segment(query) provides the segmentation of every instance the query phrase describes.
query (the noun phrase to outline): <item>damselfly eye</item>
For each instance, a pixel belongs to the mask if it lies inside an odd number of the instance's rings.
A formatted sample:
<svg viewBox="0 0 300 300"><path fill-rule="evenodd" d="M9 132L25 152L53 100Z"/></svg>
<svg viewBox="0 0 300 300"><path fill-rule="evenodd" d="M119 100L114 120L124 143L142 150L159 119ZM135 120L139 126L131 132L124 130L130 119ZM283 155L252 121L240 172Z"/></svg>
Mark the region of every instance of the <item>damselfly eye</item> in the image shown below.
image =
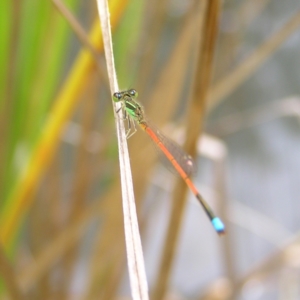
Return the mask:
<svg viewBox="0 0 300 300"><path fill-rule="evenodd" d="M136 98L138 95L137 91L135 89L131 89L130 91L129 89L129 93L131 97Z"/></svg>
<svg viewBox="0 0 300 300"><path fill-rule="evenodd" d="M119 92L117 92L113 94L113 100L116 102L120 101L122 97L122 94Z"/></svg>

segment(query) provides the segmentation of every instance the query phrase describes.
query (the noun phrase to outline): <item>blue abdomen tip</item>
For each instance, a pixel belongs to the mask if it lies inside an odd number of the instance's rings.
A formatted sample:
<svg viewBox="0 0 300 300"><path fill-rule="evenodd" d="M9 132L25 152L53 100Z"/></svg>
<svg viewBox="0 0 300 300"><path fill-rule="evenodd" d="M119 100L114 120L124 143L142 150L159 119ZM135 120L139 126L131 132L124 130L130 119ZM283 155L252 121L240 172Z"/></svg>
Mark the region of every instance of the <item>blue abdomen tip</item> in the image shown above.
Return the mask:
<svg viewBox="0 0 300 300"><path fill-rule="evenodd" d="M225 232L225 227L222 221L217 217L216 217L210 221L212 222L212 223L216 231L220 234L226 233Z"/></svg>

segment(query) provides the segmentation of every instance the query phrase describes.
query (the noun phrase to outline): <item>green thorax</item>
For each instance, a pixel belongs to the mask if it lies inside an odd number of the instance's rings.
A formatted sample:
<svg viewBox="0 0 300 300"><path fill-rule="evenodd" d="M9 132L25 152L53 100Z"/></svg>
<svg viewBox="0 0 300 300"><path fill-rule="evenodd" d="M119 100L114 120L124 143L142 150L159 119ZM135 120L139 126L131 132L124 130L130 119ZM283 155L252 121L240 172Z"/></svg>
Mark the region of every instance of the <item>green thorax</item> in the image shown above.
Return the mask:
<svg viewBox="0 0 300 300"><path fill-rule="evenodd" d="M131 98L129 97L124 99L125 109L129 116L139 123L143 122L144 120L143 111L141 105Z"/></svg>

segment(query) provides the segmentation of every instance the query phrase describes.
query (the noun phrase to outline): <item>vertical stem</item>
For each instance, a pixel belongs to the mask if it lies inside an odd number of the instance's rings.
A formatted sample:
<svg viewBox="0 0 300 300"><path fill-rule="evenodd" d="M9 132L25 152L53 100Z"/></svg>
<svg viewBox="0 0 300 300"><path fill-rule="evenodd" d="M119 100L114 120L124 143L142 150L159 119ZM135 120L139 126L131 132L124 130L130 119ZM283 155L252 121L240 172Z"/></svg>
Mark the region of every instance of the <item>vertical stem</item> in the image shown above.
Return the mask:
<svg viewBox="0 0 300 300"><path fill-rule="evenodd" d="M220 0L207 1L198 2L195 11L197 18L196 22L197 30L200 34L197 41L199 51L195 73L195 79L192 94L192 100L188 114L187 139L185 145L185 150L192 154L196 154L196 143L202 132L203 123L205 111L205 103L210 83L212 66L215 43L217 35L218 22L220 7ZM187 188L182 179L176 186L174 193L173 205L163 252L158 275L154 286L153 299L158 300L163 299L166 293L175 256L175 252L183 217L186 200L186 194Z"/></svg>
<svg viewBox="0 0 300 300"><path fill-rule="evenodd" d="M131 293L134 300L148 300L148 287L147 283L143 256L140 236L138 226L132 179L127 143L124 126L122 118L119 118L116 113L115 121L117 130L119 157L121 183L123 210L125 238L127 259L131 289ZM112 45L111 31L108 5L107 0L97 0L103 38L103 42L111 93L113 93L119 90L114 61ZM117 105L114 102L113 108L116 112L121 104Z"/></svg>

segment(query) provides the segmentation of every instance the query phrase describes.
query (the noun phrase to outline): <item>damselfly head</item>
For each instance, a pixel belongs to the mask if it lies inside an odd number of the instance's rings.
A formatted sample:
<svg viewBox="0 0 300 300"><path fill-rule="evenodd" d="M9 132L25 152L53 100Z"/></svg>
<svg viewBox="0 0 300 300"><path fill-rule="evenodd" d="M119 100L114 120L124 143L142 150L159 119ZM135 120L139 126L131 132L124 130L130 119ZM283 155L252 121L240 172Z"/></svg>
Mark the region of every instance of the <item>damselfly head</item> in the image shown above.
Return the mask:
<svg viewBox="0 0 300 300"><path fill-rule="evenodd" d="M136 90L134 89L128 89L130 90L116 92L113 94L113 98L114 102L118 102L126 99L127 98L136 99L138 96L138 94Z"/></svg>

